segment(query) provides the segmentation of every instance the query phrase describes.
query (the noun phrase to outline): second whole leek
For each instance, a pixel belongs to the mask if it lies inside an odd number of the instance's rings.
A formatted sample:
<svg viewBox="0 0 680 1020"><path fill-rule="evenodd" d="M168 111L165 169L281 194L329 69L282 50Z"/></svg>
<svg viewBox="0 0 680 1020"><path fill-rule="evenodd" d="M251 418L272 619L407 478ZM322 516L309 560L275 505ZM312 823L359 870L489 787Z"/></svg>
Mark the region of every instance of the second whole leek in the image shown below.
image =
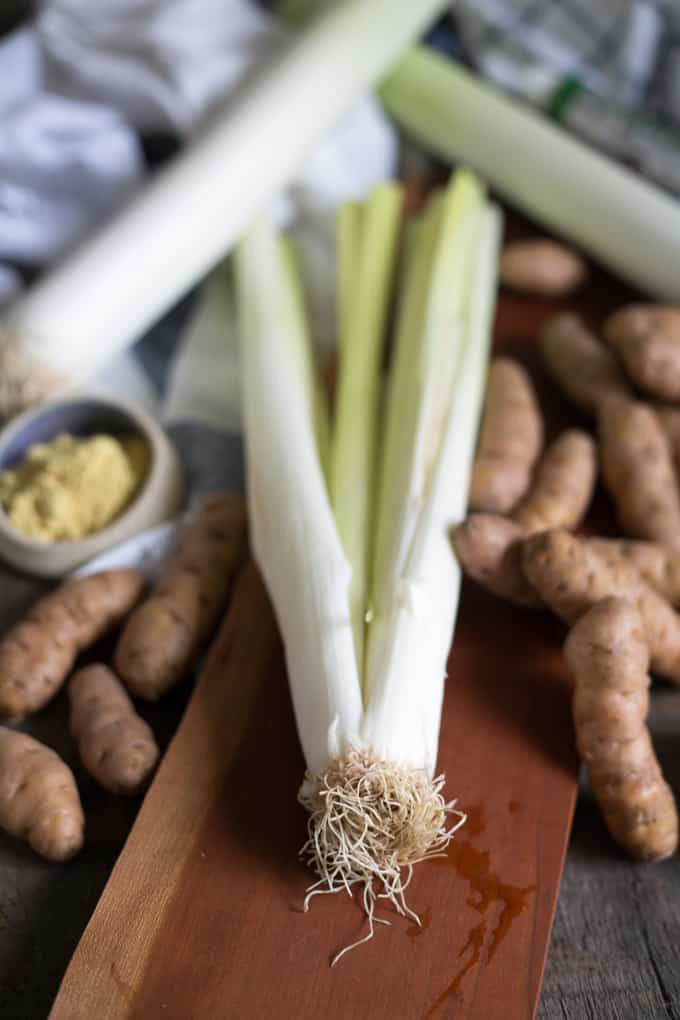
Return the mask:
<svg viewBox="0 0 680 1020"><path fill-rule="evenodd" d="M386 108L402 129L426 150L448 161L462 161L475 167L503 197L552 230L562 234L630 282L663 300L680 301L680 203L630 170L588 146L541 115L493 87L453 61L420 45L407 52L382 84L380 94Z"/></svg>
<svg viewBox="0 0 680 1020"><path fill-rule="evenodd" d="M373 472L366 477L359 456L356 462L366 498L377 507L365 542L344 544L324 476L315 426L314 393L306 375L308 339L296 313L281 243L269 221L260 219L236 250L236 274L241 326L248 492L252 547L275 608L284 643L295 714L307 770L298 798L309 812L308 841L303 851L318 880L308 893L361 890L371 938L378 898L389 900L398 912L416 918L403 897L413 865L443 850L464 818L444 793L444 777L436 775L437 747L447 659L458 607L460 571L449 541L449 529L464 517L488 358L501 218L474 177L462 171L442 195L433 198L420 223L410 229L405 293L397 314L397 341L387 379L388 411L377 415L378 453ZM356 571L367 579L364 597L366 656L358 655L352 584ZM358 280L344 273L341 322L350 330L363 305ZM364 443L362 435L335 429L330 462L338 455L337 442L345 443L346 482L351 486L352 442ZM358 224L359 248L367 243L370 220L366 209L349 217ZM374 359L371 398L382 384L380 359ZM393 232L383 237L386 247L393 243Z"/></svg>
<svg viewBox="0 0 680 1020"><path fill-rule="evenodd" d="M401 53L446 9L446 0L421 0L417 3L395 3L391 0L342 0L317 14L276 56L242 82L223 109L219 109L189 146L154 176L119 215L96 231L8 306L0 323L0 420L83 383L129 345L227 253L259 210L295 177L313 149L393 65Z"/></svg>

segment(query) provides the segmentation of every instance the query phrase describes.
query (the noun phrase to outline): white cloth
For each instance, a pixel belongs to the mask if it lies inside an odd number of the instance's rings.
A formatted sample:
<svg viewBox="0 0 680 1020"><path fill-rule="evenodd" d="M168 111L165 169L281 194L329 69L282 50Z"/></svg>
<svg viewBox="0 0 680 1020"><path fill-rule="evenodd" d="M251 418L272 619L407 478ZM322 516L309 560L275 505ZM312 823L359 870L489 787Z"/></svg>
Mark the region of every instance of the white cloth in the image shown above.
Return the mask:
<svg viewBox="0 0 680 1020"><path fill-rule="evenodd" d="M41 263L55 257L89 228L108 217L137 187L143 175L141 154L136 138L115 112L106 108L43 94L11 111L0 123L0 257L26 263Z"/></svg>
<svg viewBox="0 0 680 1020"><path fill-rule="evenodd" d="M244 79L272 60L288 36L281 24L247 0L97 0L44 0L35 25L14 34L0 50L0 261L47 263L122 204L143 179L144 167L136 132L170 132L187 139L216 106L234 94ZM332 270L318 260L319 238L328 243L327 211L343 200L364 194L371 184L395 171L396 137L377 103L369 97L318 147L280 203L279 214L299 231L304 251L315 254L305 262L314 269L312 283L322 284L312 305L317 323L327 314Z"/></svg>
<svg viewBox="0 0 680 1020"><path fill-rule="evenodd" d="M24 28L0 44L0 245L0 259L37 265L53 258L85 230L111 214L139 184L143 174L143 160L137 137L116 111L85 101L57 96L44 90L42 58L35 31Z"/></svg>
<svg viewBox="0 0 680 1020"><path fill-rule="evenodd" d="M46 58L48 80L54 89L78 97L86 96L114 106L140 131L169 131L187 136L206 113L238 84L254 65L270 60L286 38L283 29L249 0L96 0L48 0L37 23Z"/></svg>

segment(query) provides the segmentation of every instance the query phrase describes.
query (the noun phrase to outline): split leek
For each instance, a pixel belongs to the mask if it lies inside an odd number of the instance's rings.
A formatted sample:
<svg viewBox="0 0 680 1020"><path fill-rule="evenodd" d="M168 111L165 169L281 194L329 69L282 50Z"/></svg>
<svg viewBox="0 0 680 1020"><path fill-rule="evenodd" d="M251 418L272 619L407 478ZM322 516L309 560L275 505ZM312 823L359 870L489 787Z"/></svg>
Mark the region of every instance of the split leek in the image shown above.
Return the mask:
<svg viewBox="0 0 680 1020"><path fill-rule="evenodd" d="M664 300L680 301L680 202L558 128L545 117L500 92L455 63L421 46L407 53L382 84L381 97L388 112L416 142L445 160L463 161L481 172L500 194L551 229L561 233L635 285Z"/></svg>
<svg viewBox="0 0 680 1020"><path fill-rule="evenodd" d="M404 475L398 457L393 479L382 462L384 504L407 529L387 545L397 553L397 566L387 559L383 616L368 623L369 654L363 665L357 657L352 623L351 566L323 481L310 391L300 350L306 339L297 316L291 314L282 250L271 224L261 220L237 247L236 261L243 350L244 402L250 523L253 548L271 596L283 636L297 723L308 769L298 797L309 813L308 841L302 852L319 878L308 894L360 887L372 937L377 896L389 900L399 913L414 916L403 895L412 865L442 851L465 818L444 795L444 778L435 772L446 660L457 613L460 571L449 541L449 531L464 515L488 358L500 231L500 216L485 200L482 187L465 172L431 205L413 235L392 381L389 412L379 420L383 452L403 444L408 469ZM408 411L406 430L398 412L401 400ZM375 546L375 521L368 546ZM435 383L443 366L441 391Z"/></svg>
<svg viewBox="0 0 680 1020"><path fill-rule="evenodd" d="M0 332L0 418L84 381L136 338L227 253L260 208L293 178L316 143L378 82L408 45L447 7L447 0L428 0L396 4L391 0L340 0L315 18L289 42L285 50L248 81L182 153L151 180L126 209L51 270L9 308Z"/></svg>

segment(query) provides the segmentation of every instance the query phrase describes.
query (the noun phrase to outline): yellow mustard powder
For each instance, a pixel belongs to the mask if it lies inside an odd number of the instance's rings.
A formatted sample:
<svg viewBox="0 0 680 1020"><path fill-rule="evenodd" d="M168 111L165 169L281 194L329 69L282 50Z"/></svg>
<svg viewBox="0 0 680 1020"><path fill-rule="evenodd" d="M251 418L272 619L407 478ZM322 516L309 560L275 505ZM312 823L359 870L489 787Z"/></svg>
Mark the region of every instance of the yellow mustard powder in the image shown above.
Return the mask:
<svg viewBox="0 0 680 1020"><path fill-rule="evenodd" d="M35 539L55 541L81 538L101 529L113 521L128 505L146 474L148 467L148 451L146 443L138 437L116 438L102 433L84 439L62 433L50 442L36 444L30 447L24 460L13 468L0 473L0 503L14 526L23 533Z"/></svg>

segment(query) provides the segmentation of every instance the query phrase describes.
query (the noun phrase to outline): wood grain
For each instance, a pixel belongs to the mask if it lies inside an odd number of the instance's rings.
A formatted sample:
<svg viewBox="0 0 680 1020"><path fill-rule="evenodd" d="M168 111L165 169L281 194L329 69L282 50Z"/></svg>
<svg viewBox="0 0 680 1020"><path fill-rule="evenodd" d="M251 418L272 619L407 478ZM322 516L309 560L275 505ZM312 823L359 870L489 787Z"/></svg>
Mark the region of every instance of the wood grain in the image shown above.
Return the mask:
<svg viewBox="0 0 680 1020"><path fill-rule="evenodd" d="M442 733L441 766L471 819L446 861L418 867L409 898L427 924L422 931L400 918L331 971L328 958L362 930L362 913L347 897L319 897L306 915L300 909L310 876L296 858L305 833L305 815L295 802L303 768L274 623L254 568L249 566L239 580L228 619L217 639L179 731L171 745L109 883L71 963L50 1017L55 1020L164 1017L168 1020L323 1016L329 1020L436 1017L529 1019L537 999L576 789L576 766L568 717L568 687L552 624L536 628L533 616L511 611L473 588L465 589L463 613L451 661ZM480 959L468 968L476 943Z"/></svg>
<svg viewBox="0 0 680 1020"><path fill-rule="evenodd" d="M680 857L649 866L631 860L611 841L590 790L582 785L545 978L538 1020L680 1020L680 912L678 907ZM680 794L680 698L677 691L654 684L649 723L664 774L678 798Z"/></svg>

